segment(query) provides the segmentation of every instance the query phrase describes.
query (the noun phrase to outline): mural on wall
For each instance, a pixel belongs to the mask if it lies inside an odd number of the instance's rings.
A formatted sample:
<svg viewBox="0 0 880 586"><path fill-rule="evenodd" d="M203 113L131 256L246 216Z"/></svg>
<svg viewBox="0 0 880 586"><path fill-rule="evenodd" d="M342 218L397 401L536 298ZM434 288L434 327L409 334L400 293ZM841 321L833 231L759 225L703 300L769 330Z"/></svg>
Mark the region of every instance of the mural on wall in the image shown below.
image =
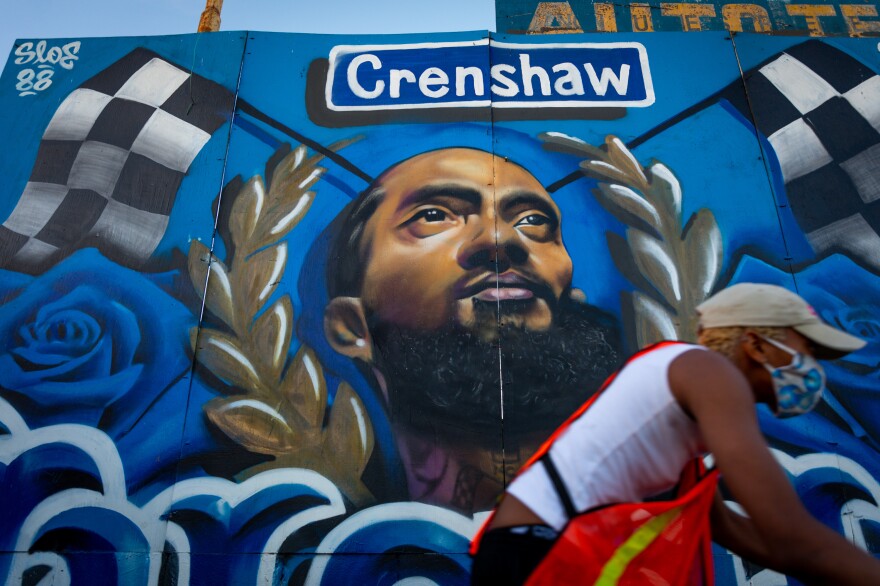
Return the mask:
<svg viewBox="0 0 880 586"><path fill-rule="evenodd" d="M826 36L870 37L880 35L880 14L877 2L866 0L845 3L829 0L795 4L776 0L762 0L746 3L714 1L664 2L652 4L647 2L631 1L619 3L582 0L545 2L538 0L501 0L496 3L496 29L511 34L564 34L590 32L678 32L719 31Z"/></svg>
<svg viewBox="0 0 880 586"><path fill-rule="evenodd" d="M473 34L365 37L219 33L173 37L18 42L0 80L0 128L19 143L0 159L6 182L0 194L0 500L0 573L5 583L271 584L468 583L467 543L519 466L570 412L590 396L628 353L661 338L694 339L696 304L729 283L754 279L798 289L826 320L870 341L865 350L826 365L831 390L815 413L781 423L762 409L760 419L778 458L813 513L863 547L880 553L880 434L876 421L880 335L880 55L876 40L707 35L517 37ZM718 584L795 583L716 549ZM52 63L51 83L25 87L26 70Z"/></svg>

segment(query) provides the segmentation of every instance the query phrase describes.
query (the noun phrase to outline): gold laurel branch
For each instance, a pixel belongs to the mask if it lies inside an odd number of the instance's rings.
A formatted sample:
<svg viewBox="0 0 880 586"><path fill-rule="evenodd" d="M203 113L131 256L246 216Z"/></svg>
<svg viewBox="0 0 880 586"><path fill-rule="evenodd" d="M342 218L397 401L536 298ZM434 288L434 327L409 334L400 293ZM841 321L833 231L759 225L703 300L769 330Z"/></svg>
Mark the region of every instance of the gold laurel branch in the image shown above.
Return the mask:
<svg viewBox="0 0 880 586"><path fill-rule="evenodd" d="M664 339L694 340L696 332L696 307L709 296L720 274L723 255L721 234L711 209L703 208L692 214L683 226L682 189L678 178L662 163L655 161L644 167L619 138L610 134L599 148L578 138L555 132L540 134L546 149L585 157L579 166L583 174L599 182L593 192L599 204L626 227L624 238L610 231L606 234L610 253L618 269L637 289L629 296L634 333L639 347Z"/></svg>
<svg viewBox="0 0 880 586"><path fill-rule="evenodd" d="M288 258L288 244L284 239L306 215L316 195L312 189L326 170L318 165L324 155L310 154L304 145L297 146L277 164L268 188L260 175L250 178L233 198L228 226L235 253L228 265L216 258L206 246L194 240L188 254L188 268L193 285L200 291L208 311L219 319L219 325L193 328L191 336L195 360L224 383L228 396L218 397L202 406L207 417L216 427L247 450L274 457L270 461L240 474L243 479L268 468L301 467L318 471L336 483L355 504L371 503L372 496L360 479L373 448L373 428L363 403L347 384L339 387L331 410L327 415L328 392L322 367L311 349L302 345L290 360L291 344L294 334L294 310L289 294L274 300L275 289L283 280ZM334 143L330 148L335 151L352 144L357 138Z"/></svg>

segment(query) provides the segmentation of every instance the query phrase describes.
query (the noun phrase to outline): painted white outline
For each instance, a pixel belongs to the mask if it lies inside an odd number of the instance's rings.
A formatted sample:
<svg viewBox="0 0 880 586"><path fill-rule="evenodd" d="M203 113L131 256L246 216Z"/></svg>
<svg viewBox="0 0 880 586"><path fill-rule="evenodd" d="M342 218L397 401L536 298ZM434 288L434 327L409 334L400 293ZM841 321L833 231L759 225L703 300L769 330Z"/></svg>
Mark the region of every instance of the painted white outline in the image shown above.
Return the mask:
<svg viewBox="0 0 880 586"><path fill-rule="evenodd" d="M414 502L400 502L377 505L354 514L327 534L315 550L314 554L334 554L337 548L355 533L371 525L386 522L417 521L433 523L453 532L469 541L475 534L490 512L478 514L471 518L441 507ZM305 586L320 586L326 567L330 560L331 555L316 555L312 563L305 581ZM467 553L465 552L447 552L451 553Z"/></svg>
<svg viewBox="0 0 880 586"><path fill-rule="evenodd" d="M129 500L121 458L112 439L99 429L77 424L58 424L32 430L11 404L0 397L0 423L11 432L0 436L0 463L8 464L32 449L51 444L69 445L85 453L96 467L102 487L100 491L78 488L60 491L41 500L27 516L19 529L5 583L19 583L25 571L37 565L51 566L50 577L57 586L69 586L71 578L69 567L64 556L55 552L27 552L49 523L61 515L83 508L94 508L118 515L140 531L145 547L144 555L148 585L158 584L165 542L170 545L178 561L178 582L184 586L190 582L192 568L189 538L182 526L162 518L173 508L189 498L209 496L217 499L218 513L224 514L224 506L231 510L264 490L293 485L301 486L327 499L329 503L310 507L283 520L267 539L260 562L258 583L272 584L278 550L288 537L307 524L345 514L345 504L339 489L327 478L312 470L291 468L266 471L239 483L216 477L194 478L172 484L141 507Z"/></svg>
<svg viewBox="0 0 880 586"><path fill-rule="evenodd" d="M14 557L25 559L19 565L24 566L24 571L39 566L48 566L52 568L41 580L39 584L48 584L51 586L70 586L71 581L71 577L68 563L64 557L55 552L43 551L39 551L31 553L24 553L16 552ZM23 573L14 577L11 573L7 584L23 584Z"/></svg>
<svg viewBox="0 0 880 586"><path fill-rule="evenodd" d="M640 107L652 106L656 101L646 48L642 43L634 42L588 43L557 43L525 44L490 41L487 37L476 41L400 44L402 45L341 45L333 47L329 56L329 68L325 88L325 104L329 110L341 112L403 110L421 109L489 107L496 108L531 108L550 107L573 108ZM600 101L509 101L499 102L492 99L491 84L486 90L490 97L486 99L456 102L445 102L441 101L422 104L397 104L350 106L335 105L332 99L332 90L335 77L335 69L339 57L353 53L378 52L394 50L444 48L462 46L485 46L504 49L637 49L646 96L641 100Z"/></svg>
<svg viewBox="0 0 880 586"><path fill-rule="evenodd" d="M794 477L822 468L834 470L851 477L880 504L880 484L867 470L854 460L831 452L812 453L794 457L771 447L771 452L781 467ZM880 523L880 508L872 503L859 499L853 499L842 504L840 510L840 517L845 536L854 544L867 551L865 538L861 526L862 521ZM748 578L741 558L729 551L738 586L784 586L788 584L787 577L767 568ZM737 503L727 502L728 506L743 514L742 509Z"/></svg>

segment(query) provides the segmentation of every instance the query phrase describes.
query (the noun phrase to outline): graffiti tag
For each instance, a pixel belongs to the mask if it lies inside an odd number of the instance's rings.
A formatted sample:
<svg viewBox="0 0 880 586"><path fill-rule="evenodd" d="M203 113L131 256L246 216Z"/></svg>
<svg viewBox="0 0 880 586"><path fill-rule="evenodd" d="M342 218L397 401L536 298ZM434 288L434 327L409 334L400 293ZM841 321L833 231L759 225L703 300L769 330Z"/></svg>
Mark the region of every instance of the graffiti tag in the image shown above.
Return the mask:
<svg viewBox="0 0 880 586"><path fill-rule="evenodd" d="M17 75L16 89L20 96L33 95L50 87L52 83L56 65L68 70L73 69L81 45L80 41L71 42L61 46L49 46L44 39L36 43L28 41L23 43L16 48L15 52L16 58L13 62L17 65L33 65L21 70Z"/></svg>

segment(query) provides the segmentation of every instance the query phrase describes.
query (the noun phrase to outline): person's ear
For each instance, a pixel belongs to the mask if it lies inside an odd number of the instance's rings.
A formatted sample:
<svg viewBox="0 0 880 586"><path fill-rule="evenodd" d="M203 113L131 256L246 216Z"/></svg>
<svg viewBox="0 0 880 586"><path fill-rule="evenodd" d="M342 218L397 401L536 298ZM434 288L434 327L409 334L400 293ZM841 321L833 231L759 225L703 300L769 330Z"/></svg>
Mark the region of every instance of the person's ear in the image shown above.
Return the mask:
<svg viewBox="0 0 880 586"><path fill-rule="evenodd" d="M336 297L329 302L324 314L324 329L326 338L333 349L339 353L354 359L359 359L367 363L373 363L373 351L372 342L367 324L365 311L360 298L352 297Z"/></svg>
<svg viewBox="0 0 880 586"><path fill-rule="evenodd" d="M768 362L768 358L764 351L764 342L758 334L752 331L747 330L742 335L740 344L744 354L754 361L760 364L764 364Z"/></svg>

